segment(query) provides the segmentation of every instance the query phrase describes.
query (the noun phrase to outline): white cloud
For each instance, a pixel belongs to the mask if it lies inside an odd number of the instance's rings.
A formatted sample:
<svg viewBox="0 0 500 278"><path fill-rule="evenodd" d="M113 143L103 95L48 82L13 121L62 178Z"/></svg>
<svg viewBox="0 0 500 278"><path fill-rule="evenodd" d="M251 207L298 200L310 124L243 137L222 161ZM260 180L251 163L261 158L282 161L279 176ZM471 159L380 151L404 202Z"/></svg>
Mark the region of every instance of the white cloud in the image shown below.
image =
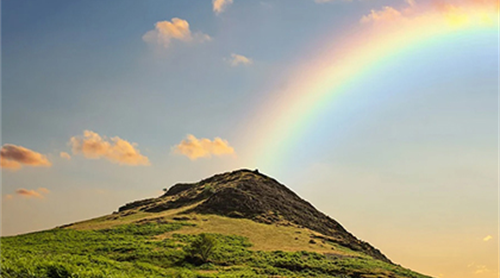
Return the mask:
<svg viewBox="0 0 500 278"><path fill-rule="evenodd" d="M6 144L1 147L0 153L0 164L2 168L6 168L12 170L19 170L22 166L43 167L49 167L52 165L46 156L32 150L19 146L10 144Z"/></svg>
<svg viewBox="0 0 500 278"><path fill-rule="evenodd" d="M172 21L160 21L155 24L155 29L149 31L144 34L142 38L145 42L151 44L160 46L164 48L168 48L171 44L173 40L184 42L202 42L206 41L211 40L210 36L202 33L193 33L191 32L189 23L185 20L178 18L172 18Z"/></svg>
<svg viewBox="0 0 500 278"><path fill-rule="evenodd" d="M60 152L60 157L65 159L69 160L71 159L71 155L69 153L65 152Z"/></svg>
<svg viewBox="0 0 500 278"><path fill-rule="evenodd" d="M226 59L231 66L246 65L250 65L254 62L249 58L238 54L232 53L230 58Z"/></svg>
<svg viewBox="0 0 500 278"><path fill-rule="evenodd" d="M386 6L381 10L371 10L370 14L366 15L361 18L360 22L363 23L382 21L387 21L396 19L400 17L401 16L401 12L393 8L393 7Z"/></svg>
<svg viewBox="0 0 500 278"><path fill-rule="evenodd" d="M70 139L70 144L73 150L73 154L82 154L85 158L92 159L106 158L108 160L114 163L130 165L134 166L139 165L150 165L149 159L140 153L136 143L131 143L118 137L113 137L109 139L101 136L93 131L85 130L82 138L75 136Z"/></svg>
<svg viewBox="0 0 500 278"><path fill-rule="evenodd" d="M495 23L496 18L491 11L498 10L498 0L465 0L460 2L443 0L444 1L434 1L429 5L418 5L415 0L405 0L407 7L395 8L387 5L380 10L371 10L369 14L362 17L360 23L392 21L402 19L409 19L419 17L430 14L435 14L440 15L447 20L450 25L454 26L458 26L466 24L470 22L477 22L481 24L491 25Z"/></svg>
<svg viewBox="0 0 500 278"><path fill-rule="evenodd" d="M226 8L233 3L233 0L213 0L213 11L217 14L219 14L225 11Z"/></svg>
<svg viewBox="0 0 500 278"><path fill-rule="evenodd" d="M228 141L217 137L212 140L205 138L201 138L199 139L192 135L187 135L187 139L182 141L177 145L173 147L174 153L183 155L187 156L190 160L195 160L199 158L209 158L213 155L217 156L235 154L234 149L229 145Z"/></svg>

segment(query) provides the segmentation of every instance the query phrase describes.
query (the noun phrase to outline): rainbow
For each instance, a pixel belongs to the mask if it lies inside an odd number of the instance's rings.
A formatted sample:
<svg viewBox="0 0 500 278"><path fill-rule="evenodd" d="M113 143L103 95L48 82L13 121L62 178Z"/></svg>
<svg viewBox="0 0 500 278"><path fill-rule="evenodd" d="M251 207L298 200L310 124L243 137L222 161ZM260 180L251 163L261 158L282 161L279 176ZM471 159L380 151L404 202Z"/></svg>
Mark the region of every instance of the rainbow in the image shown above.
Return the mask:
<svg viewBox="0 0 500 278"><path fill-rule="evenodd" d="M285 160L303 136L306 129L318 119L318 115L324 111L326 107L348 91L349 87L369 76L386 65L416 50L446 43L466 37L474 38L475 34L485 32L496 37L498 32L498 4L488 5L476 1L457 9L450 8L444 11L433 7L427 7L425 11L385 23L381 22L360 23L348 33L354 34L345 39L341 45L329 43L324 47L315 49L316 58L299 65L289 76L290 83L285 90L273 93L263 106L257 109L256 117L245 129L252 131L257 130L257 134L250 135L249 143L252 165L260 167L267 171L266 167L274 167Z"/></svg>

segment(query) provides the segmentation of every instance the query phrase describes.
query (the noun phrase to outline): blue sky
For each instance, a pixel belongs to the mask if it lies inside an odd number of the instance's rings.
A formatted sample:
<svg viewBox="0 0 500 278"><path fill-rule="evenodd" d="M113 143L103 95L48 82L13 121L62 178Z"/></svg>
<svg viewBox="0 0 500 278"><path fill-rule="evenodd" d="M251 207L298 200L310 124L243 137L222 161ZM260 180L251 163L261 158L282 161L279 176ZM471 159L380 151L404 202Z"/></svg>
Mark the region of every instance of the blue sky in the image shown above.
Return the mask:
<svg viewBox="0 0 500 278"><path fill-rule="evenodd" d="M59 1L9 1L2 1L2 149L24 147L30 155L41 154L46 161L32 167L20 160L21 169L2 169L2 235L9 235L33 231L110 213L126 202L159 195L162 189L178 182L196 181L216 173L244 167L257 168L281 181L341 223L350 231L384 251L391 259L408 267L439 277L495 277L498 272L497 247L498 221L497 155L498 97L498 25L476 34L450 38L449 42L410 50L349 88L348 92L327 107L296 142L279 163L268 166L265 158L255 161L248 143L259 132L249 125L255 118L273 116L258 110L279 91L286 90L293 72L315 57L320 57L325 42L341 44L367 25L362 25L359 20L373 10L375 26L389 8L401 11L399 17L414 15L396 1L262 1L235 1L226 5L222 12L215 12L212 1ZM147 163L124 162L119 149L111 148L115 142L130 143L138 158L147 158ZM107 150L89 148L86 129L100 136L99 147L108 146ZM189 25L189 33L171 33L175 17ZM432 2L420 1L415 10L422 14L432 9ZM469 10L472 1L451 1L447 4ZM161 37L155 27L158 22L165 22L167 36ZM196 137L197 148L187 138L188 133ZM153 41L144 37L150 30L155 37ZM60 157L61 152L67 153L71 159ZM458 251L453 247L461 244L465 247Z"/></svg>

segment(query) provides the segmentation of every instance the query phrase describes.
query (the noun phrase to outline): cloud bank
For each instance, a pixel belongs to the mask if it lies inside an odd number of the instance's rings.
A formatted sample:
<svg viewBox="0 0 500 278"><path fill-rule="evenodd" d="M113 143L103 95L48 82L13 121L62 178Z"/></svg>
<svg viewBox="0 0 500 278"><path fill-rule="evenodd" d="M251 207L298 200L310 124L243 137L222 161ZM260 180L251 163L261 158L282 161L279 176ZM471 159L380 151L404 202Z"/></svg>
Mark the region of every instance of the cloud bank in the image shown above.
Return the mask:
<svg viewBox="0 0 500 278"><path fill-rule="evenodd" d="M195 160L199 158L209 158L213 156L218 156L235 154L233 147L231 147L227 141L217 137L212 140L205 138L199 139L192 135L187 135L187 139L183 140L177 145L173 147L174 153L183 155L187 156L190 160Z"/></svg>
<svg viewBox="0 0 500 278"><path fill-rule="evenodd" d="M50 167L52 164L47 158L46 156L32 150L19 146L11 144L6 144L2 146L0 153L0 164L2 168L13 170L18 170L24 166L41 167Z"/></svg>
<svg viewBox="0 0 500 278"><path fill-rule="evenodd" d="M202 42L206 41L211 40L210 36L202 33L197 33L193 34L190 29L189 23L185 20L178 18L172 18L171 21L160 21L155 24L155 29L149 31L144 34L142 38L145 42L151 44L160 46L164 48L168 48L174 40L185 42Z"/></svg>
<svg viewBox="0 0 500 278"><path fill-rule="evenodd" d="M129 165L133 166L142 165L150 165L149 159L145 156L141 154L137 147L137 143L131 143L118 137L107 138L101 136L93 131L85 130L82 137L75 136L70 139L70 144L72 147L73 154L80 154L89 159L97 159L104 158L114 163L122 165Z"/></svg>

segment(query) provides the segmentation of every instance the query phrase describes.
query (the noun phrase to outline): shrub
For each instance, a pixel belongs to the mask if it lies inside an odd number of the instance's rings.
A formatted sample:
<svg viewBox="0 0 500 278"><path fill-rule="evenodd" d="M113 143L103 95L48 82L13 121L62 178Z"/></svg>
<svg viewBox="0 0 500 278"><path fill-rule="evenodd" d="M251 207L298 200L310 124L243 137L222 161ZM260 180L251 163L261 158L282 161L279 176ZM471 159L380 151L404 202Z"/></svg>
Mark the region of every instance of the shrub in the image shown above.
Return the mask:
<svg viewBox="0 0 500 278"><path fill-rule="evenodd" d="M194 257L199 257L202 261L204 263L208 262L210 258L215 250L218 244L217 240L214 235L203 233L193 240L189 246L188 251L191 257L196 258Z"/></svg>

